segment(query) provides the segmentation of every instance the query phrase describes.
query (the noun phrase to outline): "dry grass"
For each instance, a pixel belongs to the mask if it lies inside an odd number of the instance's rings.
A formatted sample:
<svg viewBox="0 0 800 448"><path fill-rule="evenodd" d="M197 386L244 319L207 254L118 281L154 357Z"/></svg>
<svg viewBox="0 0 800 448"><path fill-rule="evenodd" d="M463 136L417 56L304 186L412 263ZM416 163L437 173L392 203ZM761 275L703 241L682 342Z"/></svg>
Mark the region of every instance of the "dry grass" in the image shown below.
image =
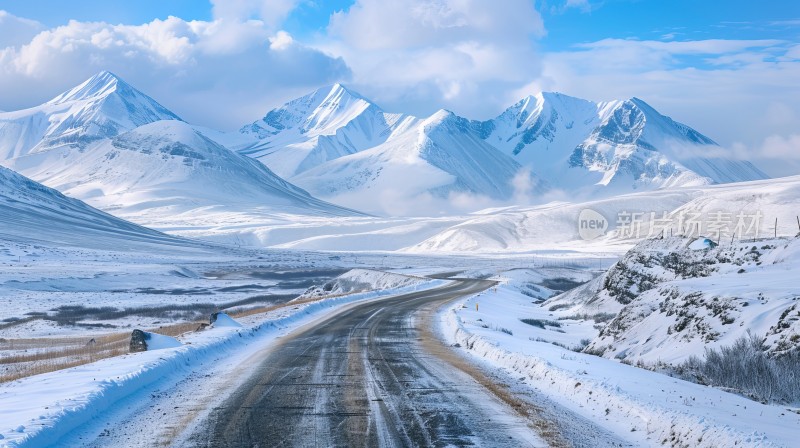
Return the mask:
<svg viewBox="0 0 800 448"><path fill-rule="evenodd" d="M103 359L114 357L129 353L130 332L83 337L53 338L0 339L0 383L86 364ZM245 309L228 313L232 318L238 318L267 313L281 309L310 303L334 297L326 296L298 300L276 305L271 305ZM202 329L206 322L188 321L145 330L172 337L179 337Z"/></svg>
<svg viewBox="0 0 800 448"><path fill-rule="evenodd" d="M6 382L25 377L82 365L102 359L121 355L128 352L129 336L125 334L111 334L89 338L49 338L27 339L6 339L0 342L0 382Z"/></svg>

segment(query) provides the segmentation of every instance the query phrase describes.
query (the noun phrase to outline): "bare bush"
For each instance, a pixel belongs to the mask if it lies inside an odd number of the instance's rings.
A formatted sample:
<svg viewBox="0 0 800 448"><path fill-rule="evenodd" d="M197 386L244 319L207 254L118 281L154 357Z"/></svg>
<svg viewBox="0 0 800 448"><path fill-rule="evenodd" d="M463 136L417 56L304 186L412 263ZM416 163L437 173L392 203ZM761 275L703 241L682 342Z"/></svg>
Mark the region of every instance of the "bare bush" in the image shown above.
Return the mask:
<svg viewBox="0 0 800 448"><path fill-rule="evenodd" d="M529 325L544 329L548 326L558 328L562 326L560 322L551 320L543 319L526 318L522 318L520 321Z"/></svg>
<svg viewBox="0 0 800 448"><path fill-rule="evenodd" d="M610 321L616 317L617 315L614 313L599 312L601 313L587 314L589 313L578 313L573 315L560 317L559 316L558 320L592 320L598 323L605 323Z"/></svg>
<svg viewBox="0 0 800 448"><path fill-rule="evenodd" d="M762 340L752 335L748 335L736 340L733 345L718 349L707 349L703 359L693 356L675 369L682 378L692 381L725 389L765 403L793 403L800 400L800 353L795 352L776 357L770 357Z"/></svg>

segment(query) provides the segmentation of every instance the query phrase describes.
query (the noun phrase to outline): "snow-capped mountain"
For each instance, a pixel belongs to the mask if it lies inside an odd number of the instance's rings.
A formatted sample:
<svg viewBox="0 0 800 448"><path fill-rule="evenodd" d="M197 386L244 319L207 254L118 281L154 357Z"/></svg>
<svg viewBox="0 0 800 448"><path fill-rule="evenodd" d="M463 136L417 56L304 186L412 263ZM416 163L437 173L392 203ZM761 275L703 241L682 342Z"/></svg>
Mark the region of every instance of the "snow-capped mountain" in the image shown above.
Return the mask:
<svg viewBox="0 0 800 448"><path fill-rule="evenodd" d="M238 138L252 139L236 145L240 152L256 158L291 181L328 200L354 207L361 192L369 191L379 198L412 198L425 193L441 197L455 191L509 201L514 191L511 185L523 168L532 172L533 193L556 189L576 197L595 198L637 191L764 179L766 175L748 162L724 158L724 151L712 140L689 127L664 116L640 99L597 103L557 93L544 92L521 100L494 119L486 121L468 121L454 115L444 121L440 112L426 120L398 114L388 114L363 96L338 84L313 92L269 112L264 118L242 128ZM425 160L424 166L437 168L431 172L409 162ZM429 141L439 151L427 152L422 141ZM445 121L447 131L431 132ZM502 156L488 156L490 146Z"/></svg>
<svg viewBox="0 0 800 448"><path fill-rule="evenodd" d="M520 173L521 167L515 161L484 142L470 127L469 121L443 109L416 125L392 135L386 142L372 148L323 163L289 179L315 195L348 206L371 204L375 212L399 210L398 203L421 205L418 198L449 199L454 194L474 195L500 200L510 199L514 192L511 180ZM405 209L405 213L416 213L411 209Z"/></svg>
<svg viewBox="0 0 800 448"><path fill-rule="evenodd" d="M493 120L473 123L487 141L521 163L544 175L550 185L568 190L603 194L628 192L632 190L701 185L763 179L768 177L749 162L730 160L720 156L723 151L714 141L691 128L662 115L641 99L595 103L561 94L545 92L522 100Z"/></svg>
<svg viewBox="0 0 800 448"><path fill-rule="evenodd" d="M421 195L433 200L444 199L453 194L466 194L501 200L510 199L513 193L512 180L522 169L515 161L484 142L469 121L450 112L442 110L425 119L402 114L387 113L363 96L337 83L333 86L319 89L269 112L264 118L242 128L239 133L254 140L249 143L235 145L240 153L255 157L276 172L315 195L348 207L358 205L377 213L417 213L408 206L417 202Z"/></svg>
<svg viewBox="0 0 800 448"><path fill-rule="evenodd" d="M151 245L184 246L196 246L197 243L174 237L130 223L95 209L81 201L67 197L55 190L44 186L6 168L0 166L0 212L3 224L0 239L20 243L43 244L57 246L75 246L83 248L97 248L119 250L130 248L143 248Z"/></svg>
<svg viewBox="0 0 800 448"><path fill-rule="evenodd" d="M258 159L282 177L290 178L328 161L374 147L388 140L394 132L409 128L419 121L413 116L386 113L367 99L339 84L322 88L270 111L261 119L242 128L240 132L254 140L244 144L234 145L242 153Z"/></svg>
<svg viewBox="0 0 800 448"><path fill-rule="evenodd" d="M223 210L270 211L277 214L348 215L355 213L311 197L308 193L278 177L258 161L232 152L204 135L201 131L181 121L167 120L147 124L112 138L99 141L83 149L72 148L33 154L10 161L12 166L36 179L73 197L80 198L99 208L142 224L151 224L155 216L173 216L185 213L195 214Z"/></svg>
<svg viewBox="0 0 800 448"><path fill-rule="evenodd" d="M350 216L357 213L314 198L304 191L280 178L258 161L232 151L211 139L219 133L189 125L145 95L110 73L104 71L43 105L22 111L0 114L0 151L3 155L0 163L28 177L118 216L151 227L174 228L190 222L213 226L219 224L215 219L233 219L231 213L256 213L262 216L304 215L327 216ZM212 218L212 212L224 213Z"/></svg>
<svg viewBox="0 0 800 448"><path fill-rule="evenodd" d="M181 120L177 116L146 95L135 89L110 72L103 71L74 88L39 106L14 112L0 113L0 161L64 146L83 148L95 141L112 137L145 124L161 120Z"/></svg>

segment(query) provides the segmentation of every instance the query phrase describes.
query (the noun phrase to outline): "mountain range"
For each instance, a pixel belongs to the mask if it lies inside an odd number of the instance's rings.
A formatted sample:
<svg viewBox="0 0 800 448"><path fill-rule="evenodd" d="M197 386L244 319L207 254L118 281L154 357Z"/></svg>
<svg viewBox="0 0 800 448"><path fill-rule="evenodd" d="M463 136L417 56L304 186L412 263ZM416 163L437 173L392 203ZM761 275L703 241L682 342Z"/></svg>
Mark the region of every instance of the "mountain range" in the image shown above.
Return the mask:
<svg viewBox="0 0 800 448"><path fill-rule="evenodd" d="M634 191L756 180L768 177L751 163L722 157L724 150L708 137L661 114L639 98L598 103L547 91L521 100L495 118L487 121L467 120L443 109L426 118L388 113L358 93L338 84L317 90L268 112L263 118L239 129L241 139L229 146L241 153L256 158L279 174L323 199L361 209L367 195L381 202L395 198L413 199L425 194L447 199L457 192L506 202L520 192L529 197L553 190L567 191L572 197L596 198ZM528 191L519 191L522 184Z"/></svg>
<svg viewBox="0 0 800 448"><path fill-rule="evenodd" d="M360 213L323 202L279 177L258 161L229 150L205 135L213 132L194 127L109 72L103 72L39 107L0 114L0 159L4 165L28 177L103 210L144 225L152 225L159 220L180 216L190 219L221 211L260 212L275 215L355 216Z"/></svg>
<svg viewBox="0 0 800 448"><path fill-rule="evenodd" d="M523 99L490 121L469 120L443 109L426 118L384 111L370 100L340 84L322 88L271 110L261 119L242 127L238 132L220 132L188 124L172 112L111 73L102 72L44 104L24 110L0 113L0 163L24 175L108 212L144 225L169 221L179 228L183 221L213 226L215 212L257 213L278 218L288 216L363 216L357 210L386 215L419 215L460 203L468 212L489 204L533 200L552 191L565 191L573 197L604 197L632 191L703 185L761 179L767 177L752 164L723 157L724 151L712 139L663 115L639 99L596 103L555 93L543 93Z"/></svg>

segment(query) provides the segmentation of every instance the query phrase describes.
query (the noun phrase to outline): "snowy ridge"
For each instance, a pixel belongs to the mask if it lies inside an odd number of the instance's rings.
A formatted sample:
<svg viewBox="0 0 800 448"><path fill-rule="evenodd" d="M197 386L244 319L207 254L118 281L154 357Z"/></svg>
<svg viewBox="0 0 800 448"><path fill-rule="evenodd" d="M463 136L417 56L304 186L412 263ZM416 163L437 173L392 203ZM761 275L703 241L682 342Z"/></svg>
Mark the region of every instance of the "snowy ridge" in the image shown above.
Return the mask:
<svg viewBox="0 0 800 448"><path fill-rule="evenodd" d="M514 191L511 181L520 171L521 167L509 157L502 154L479 138L471 129L468 121L448 111L442 110L415 126L401 132L376 147L333 160L290 179L317 196L351 207L363 201L366 196L378 199L378 209L368 210L378 213L397 203L409 205L416 197L429 196L446 199L452 194L464 193L499 199L509 198Z"/></svg>
<svg viewBox="0 0 800 448"><path fill-rule="evenodd" d="M31 153L64 146L83 148L95 141L114 136L142 125L161 120L180 120L180 118L149 97L133 88L110 72L103 71L76 87L39 106L21 111L0 113L0 160L6 160Z"/></svg>
<svg viewBox="0 0 800 448"><path fill-rule="evenodd" d="M377 105L339 84L331 86L322 88L270 111L262 119L240 129L242 134L258 139L255 143L238 145L241 153L257 158L283 177L290 177L311 169L325 162L370 148L386 141L397 128L407 127L417 119L406 115L384 113Z"/></svg>
<svg viewBox="0 0 800 448"><path fill-rule="evenodd" d="M760 215L759 237L765 237L772 234L772 229L765 228L777 219L779 223L778 235L793 235L797 230L794 209L786 204L794 204L800 195L800 176L749 182L643 192L584 202L556 202L534 207L515 207L473 217L429 237L415 245L404 248L409 252L473 252L477 250L488 252L512 251L517 252L551 248L555 245L579 250L597 248L624 250L651 234L651 228L655 234L661 233L653 219L661 219L667 212L668 222L676 235L680 216L697 216L706 223L720 211L731 220L722 233L729 240L739 214ZM596 211L605 218L609 226L605 236L590 241L582 240L578 232L578 220L581 212L586 209ZM641 225L639 232L627 234L618 225L619 215L624 212L641 214Z"/></svg>
<svg viewBox="0 0 800 448"><path fill-rule="evenodd" d="M431 281L426 278L368 269L352 269L320 287L312 287L297 299L313 297L333 296L368 291L377 291L415 286Z"/></svg>
<svg viewBox="0 0 800 448"><path fill-rule="evenodd" d="M199 246L197 243L160 233L122 220L95 209L80 201L67 197L53 189L46 187L8 169L0 167L0 213L3 217L3 225L0 229L0 240L8 240L16 242L30 242L58 246L72 246L113 250L149 250L157 246Z"/></svg>

